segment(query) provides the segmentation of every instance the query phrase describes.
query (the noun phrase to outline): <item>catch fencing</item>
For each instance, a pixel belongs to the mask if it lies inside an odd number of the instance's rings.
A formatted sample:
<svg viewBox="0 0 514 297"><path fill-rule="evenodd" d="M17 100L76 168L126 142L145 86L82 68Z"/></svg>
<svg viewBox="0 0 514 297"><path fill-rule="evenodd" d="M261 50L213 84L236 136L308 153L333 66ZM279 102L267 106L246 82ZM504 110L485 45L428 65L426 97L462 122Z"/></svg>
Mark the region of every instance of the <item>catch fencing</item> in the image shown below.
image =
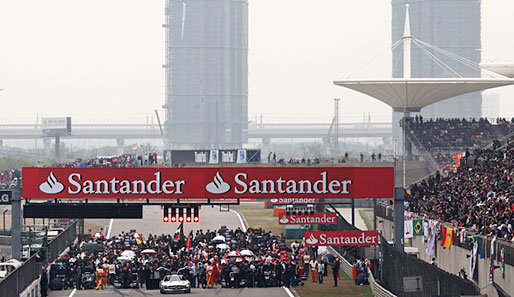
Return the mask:
<svg viewBox="0 0 514 297"><path fill-rule="evenodd" d="M388 244L383 237L381 242L382 258L382 281L388 289L400 296L407 297L455 296L470 295L480 295L480 289L471 281L460 278L422 260L408 254ZM404 277L421 277L421 284L422 290L415 292L405 292L404 281Z"/></svg>

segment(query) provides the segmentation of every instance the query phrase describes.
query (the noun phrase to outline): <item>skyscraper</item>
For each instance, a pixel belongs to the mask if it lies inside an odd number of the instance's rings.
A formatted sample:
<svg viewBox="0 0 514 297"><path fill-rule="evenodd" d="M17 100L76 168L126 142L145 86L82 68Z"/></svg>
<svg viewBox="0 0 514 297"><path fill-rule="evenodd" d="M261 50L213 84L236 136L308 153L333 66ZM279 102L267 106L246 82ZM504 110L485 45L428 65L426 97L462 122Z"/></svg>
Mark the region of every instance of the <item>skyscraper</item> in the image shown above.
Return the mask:
<svg viewBox="0 0 514 297"><path fill-rule="evenodd" d="M394 43L402 38L404 32L405 12L405 4L409 4L411 36L415 38L477 63L481 62L481 0L392 0L392 42ZM481 118L482 100L480 91L445 100L431 105L422 109L421 114L426 118L471 118ZM413 44L411 52L411 78L431 78L454 77L443 69L418 47ZM457 61L429 51L463 77L480 77L480 72ZM398 46L393 55L393 77L403 77L403 46ZM393 111L393 138L401 144L402 140L399 122L404 114Z"/></svg>
<svg viewBox="0 0 514 297"><path fill-rule="evenodd" d="M166 134L172 148L237 148L247 141L248 101L248 0L167 0L165 13L166 17L166 65L166 102L164 106L166 110Z"/></svg>

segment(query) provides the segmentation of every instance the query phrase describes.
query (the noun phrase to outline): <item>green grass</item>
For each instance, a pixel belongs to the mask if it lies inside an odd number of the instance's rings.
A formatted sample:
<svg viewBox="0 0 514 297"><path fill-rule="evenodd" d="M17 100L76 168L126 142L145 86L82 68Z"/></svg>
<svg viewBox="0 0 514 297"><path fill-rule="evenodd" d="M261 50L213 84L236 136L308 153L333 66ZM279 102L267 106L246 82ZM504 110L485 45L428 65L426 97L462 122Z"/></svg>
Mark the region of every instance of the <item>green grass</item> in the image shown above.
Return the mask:
<svg viewBox="0 0 514 297"><path fill-rule="evenodd" d="M365 212L367 211L363 210L359 210L359 213L362 219L363 219L368 230L373 230L373 226L372 223L368 217Z"/></svg>
<svg viewBox="0 0 514 297"><path fill-rule="evenodd" d="M329 271L328 276L324 278L323 284L313 283L311 273L309 273L310 278L304 282L304 286L296 287L293 288L300 297L337 297L344 296L373 297L370 286L356 286L353 280L341 270L340 273L341 278L338 283L338 287L334 287L334 281L332 275L331 268L329 265ZM257 228L262 228L265 230L271 230L275 234L280 234L284 232L284 225L278 224L278 218L273 216L273 209L264 209L263 204L243 205L230 207L245 217L250 227ZM369 229L369 222L364 213L360 213ZM286 244L290 245L293 240L287 240ZM317 230L317 225L314 225L314 229Z"/></svg>
<svg viewBox="0 0 514 297"><path fill-rule="evenodd" d="M294 289L300 297L309 297L313 296L318 297L335 297L344 296L373 297L370 286L356 286L353 280L341 270L340 273L341 278L338 282L338 287L334 287L334 281L332 275L331 268L330 266L328 276L324 277L324 284L314 283L313 284L311 274L309 274L309 279L304 282L304 286L294 287Z"/></svg>

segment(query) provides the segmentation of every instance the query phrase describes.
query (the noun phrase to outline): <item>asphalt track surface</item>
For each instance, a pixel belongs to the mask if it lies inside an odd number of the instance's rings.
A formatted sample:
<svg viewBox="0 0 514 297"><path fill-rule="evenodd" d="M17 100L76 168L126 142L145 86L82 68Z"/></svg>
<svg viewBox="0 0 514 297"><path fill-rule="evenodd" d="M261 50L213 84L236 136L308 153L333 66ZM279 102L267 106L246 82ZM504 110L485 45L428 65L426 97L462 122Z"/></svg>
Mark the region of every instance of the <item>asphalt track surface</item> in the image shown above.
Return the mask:
<svg viewBox="0 0 514 297"><path fill-rule="evenodd" d="M177 228L180 223L166 223L162 221L163 211L160 206L144 206L143 211L143 219L120 219L110 220L89 220L87 221L104 227L105 235L113 236L134 229L139 233L146 237L150 234L174 234ZM226 210L220 211L219 206L214 208L203 206L200 211L200 221L196 223L184 223L184 231L186 235L192 230L195 232L200 229L205 230L219 229L223 225L231 229L242 228L242 222L239 217L235 212ZM260 297L264 296L275 297L292 297L282 288L274 288L225 289L218 288L216 289L192 289L192 293L185 296L218 296L223 297L237 296ZM78 290L48 291L50 297L67 296L71 297L80 296L118 296L122 297L141 296L165 296L157 290L135 289L115 289L112 287L108 287L104 290Z"/></svg>
<svg viewBox="0 0 514 297"><path fill-rule="evenodd" d="M202 288L192 289L191 294L185 294L179 293L180 295L196 297L210 296L229 297L233 296L256 297L260 297L264 296L271 297L287 297L289 296L283 288L275 287L273 288L264 288L220 289L200 289ZM63 297L94 296L118 296L122 297L137 296L167 296L172 294L160 294L159 290L131 289L123 289L119 290L111 288L103 290L78 290L74 292L73 296L70 296L72 292L71 290L61 291L50 291L49 296Z"/></svg>

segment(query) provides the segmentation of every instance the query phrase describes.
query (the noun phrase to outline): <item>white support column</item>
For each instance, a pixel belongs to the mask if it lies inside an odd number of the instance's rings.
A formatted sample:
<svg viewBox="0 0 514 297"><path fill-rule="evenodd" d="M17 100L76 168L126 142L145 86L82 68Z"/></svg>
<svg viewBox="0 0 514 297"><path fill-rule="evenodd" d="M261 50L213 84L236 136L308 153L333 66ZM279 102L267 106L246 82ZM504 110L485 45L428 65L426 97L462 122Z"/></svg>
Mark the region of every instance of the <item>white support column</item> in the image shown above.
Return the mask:
<svg viewBox="0 0 514 297"><path fill-rule="evenodd" d="M411 38L409 14L409 4L406 4L405 24L404 27L404 36L402 37L403 41L403 49L404 59L403 63L404 65L403 74L403 78L411 78Z"/></svg>

